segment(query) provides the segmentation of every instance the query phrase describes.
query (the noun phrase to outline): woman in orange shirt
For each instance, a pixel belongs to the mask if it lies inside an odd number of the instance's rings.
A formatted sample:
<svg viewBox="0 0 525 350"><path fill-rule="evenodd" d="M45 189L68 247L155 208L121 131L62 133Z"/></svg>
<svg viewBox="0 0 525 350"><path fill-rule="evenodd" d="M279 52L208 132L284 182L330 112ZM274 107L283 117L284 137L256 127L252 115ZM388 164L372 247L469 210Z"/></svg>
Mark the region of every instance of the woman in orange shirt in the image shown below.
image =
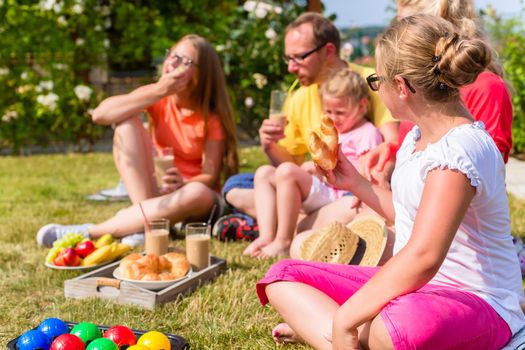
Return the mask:
<svg viewBox="0 0 525 350"><path fill-rule="evenodd" d="M173 223L206 218L220 197L215 191L220 187L221 174L226 178L238 171L238 160L234 118L226 87L224 75L217 53L207 40L197 35L186 35L170 49L163 64L162 75L157 82L140 87L128 94L110 97L103 101L94 111L93 118L95 123L115 126L113 153L116 166L127 188L132 205L100 224L66 225L50 224L41 228L37 234L37 243L48 246L68 232L78 232L95 239L107 232L116 237L123 237L143 230L143 218L138 204L141 204L148 219L167 218ZM166 171L161 183L156 182L152 149L172 146L174 153L174 165ZM139 113L144 111L148 112L153 129L151 137L143 126ZM134 235L140 244L143 235Z"/></svg>

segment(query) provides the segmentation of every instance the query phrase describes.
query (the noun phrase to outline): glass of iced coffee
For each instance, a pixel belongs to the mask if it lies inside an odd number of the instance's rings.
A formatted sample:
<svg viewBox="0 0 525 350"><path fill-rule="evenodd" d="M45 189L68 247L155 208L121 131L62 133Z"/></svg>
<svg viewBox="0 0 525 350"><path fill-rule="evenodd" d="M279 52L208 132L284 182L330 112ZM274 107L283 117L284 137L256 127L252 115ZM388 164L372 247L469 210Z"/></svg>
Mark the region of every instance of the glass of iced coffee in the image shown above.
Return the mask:
<svg viewBox="0 0 525 350"><path fill-rule="evenodd" d="M210 228L208 224L204 222L197 222L193 223L189 223L185 225L186 256L192 267L193 271L199 271L209 266L210 262Z"/></svg>
<svg viewBox="0 0 525 350"><path fill-rule="evenodd" d="M282 127L286 126L286 115L283 110L284 106L287 96L286 92L279 90L271 90L270 106L269 115L269 119Z"/></svg>
<svg viewBox="0 0 525 350"><path fill-rule="evenodd" d="M169 220L163 218L149 221L145 226L145 250L146 254L154 254L158 256L162 255L167 253L170 241L169 236Z"/></svg>
<svg viewBox="0 0 525 350"><path fill-rule="evenodd" d="M166 170L174 166L174 153L172 147L164 147L156 150L154 159L155 167L155 171L157 179L157 183L159 187L163 187L163 182L162 177L166 174Z"/></svg>

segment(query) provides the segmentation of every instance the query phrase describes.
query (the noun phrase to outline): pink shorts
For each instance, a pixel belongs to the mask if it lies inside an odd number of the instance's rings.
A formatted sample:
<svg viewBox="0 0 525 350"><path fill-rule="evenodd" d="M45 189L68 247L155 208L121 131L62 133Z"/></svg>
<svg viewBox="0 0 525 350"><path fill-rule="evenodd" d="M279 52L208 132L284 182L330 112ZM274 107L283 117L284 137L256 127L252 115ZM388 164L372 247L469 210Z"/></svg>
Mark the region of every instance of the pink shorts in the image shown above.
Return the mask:
<svg viewBox="0 0 525 350"><path fill-rule="evenodd" d="M393 299L383 308L380 314L391 337L395 349L499 349L507 343L511 336L511 332L507 324L488 303L472 293L453 288L429 284L416 291ZM275 264L270 268L265 277L258 282L256 287L258 296L263 306L269 302L264 289L269 284L281 281L304 283L321 291L341 305L348 299L378 271L379 267L367 267L309 262L297 260L284 260Z"/></svg>

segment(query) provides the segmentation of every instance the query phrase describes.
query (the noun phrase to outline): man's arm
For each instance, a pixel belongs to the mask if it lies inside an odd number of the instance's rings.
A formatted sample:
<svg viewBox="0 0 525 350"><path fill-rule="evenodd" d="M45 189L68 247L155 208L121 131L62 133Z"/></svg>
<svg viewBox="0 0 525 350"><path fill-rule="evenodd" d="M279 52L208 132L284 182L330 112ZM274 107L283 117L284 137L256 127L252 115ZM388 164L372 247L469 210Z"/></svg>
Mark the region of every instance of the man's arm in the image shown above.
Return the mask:
<svg viewBox="0 0 525 350"><path fill-rule="evenodd" d="M273 166L277 166L284 162L293 162L300 165L304 160L304 155L296 156L291 155L285 148L277 143L280 139L284 138L284 128L280 125L268 119L265 119L262 124L259 133L261 145L264 151L268 157Z"/></svg>

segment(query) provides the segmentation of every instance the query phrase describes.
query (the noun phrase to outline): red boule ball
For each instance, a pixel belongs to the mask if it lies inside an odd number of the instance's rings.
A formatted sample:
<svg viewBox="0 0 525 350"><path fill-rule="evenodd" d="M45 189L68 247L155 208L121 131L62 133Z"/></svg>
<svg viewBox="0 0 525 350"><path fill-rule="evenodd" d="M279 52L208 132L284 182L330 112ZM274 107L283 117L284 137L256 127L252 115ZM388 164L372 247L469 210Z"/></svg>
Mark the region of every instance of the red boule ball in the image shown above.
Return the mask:
<svg viewBox="0 0 525 350"><path fill-rule="evenodd" d="M132 330L125 326L121 325L117 325L110 328L104 333L103 337L111 340L116 343L120 347L126 345L130 346L136 344L136 337Z"/></svg>
<svg viewBox="0 0 525 350"><path fill-rule="evenodd" d="M59 336L53 341L51 345L50 350L85 350L85 346L81 339L77 336L72 334L64 334Z"/></svg>

